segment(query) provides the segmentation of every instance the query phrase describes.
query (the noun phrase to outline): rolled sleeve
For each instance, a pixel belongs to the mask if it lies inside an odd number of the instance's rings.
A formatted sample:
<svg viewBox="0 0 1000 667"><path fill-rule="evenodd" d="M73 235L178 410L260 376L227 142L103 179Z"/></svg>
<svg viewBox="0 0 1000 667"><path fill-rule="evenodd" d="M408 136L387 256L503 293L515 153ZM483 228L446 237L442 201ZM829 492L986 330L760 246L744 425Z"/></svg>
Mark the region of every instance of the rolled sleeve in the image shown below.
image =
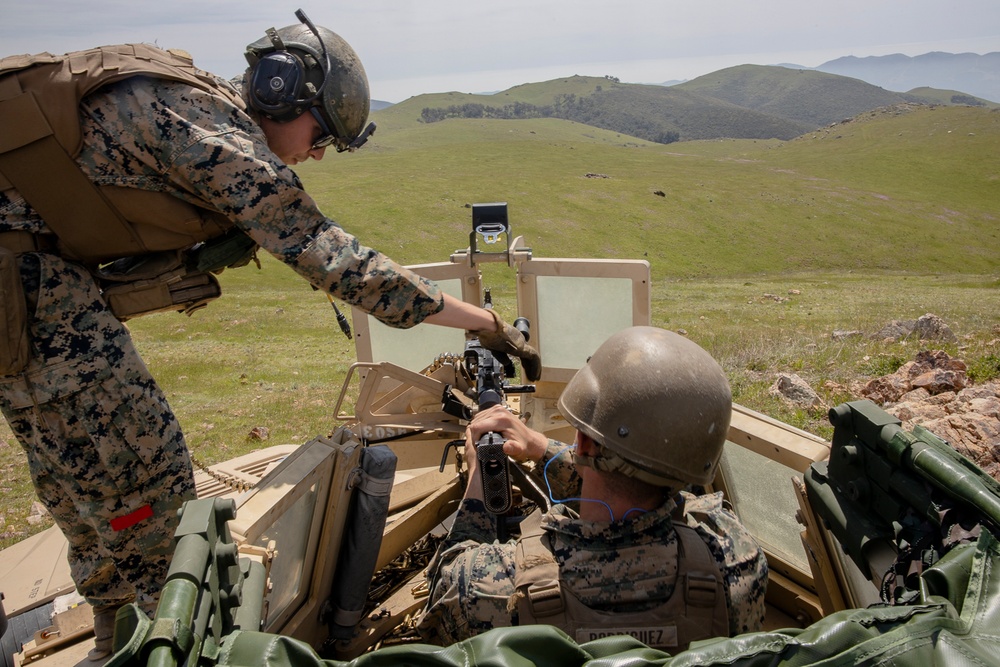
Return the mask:
<svg viewBox="0 0 1000 667"><path fill-rule="evenodd" d="M440 288L365 245L325 216L304 189L297 175L269 149L264 132L248 115L223 96L202 91L183 84L139 77L125 80L88 99L86 107L88 139L80 158L82 168L99 184L164 191L195 205L219 213L248 234L259 246L287 264L315 286L369 312L387 325L403 328L414 325L444 307Z"/></svg>

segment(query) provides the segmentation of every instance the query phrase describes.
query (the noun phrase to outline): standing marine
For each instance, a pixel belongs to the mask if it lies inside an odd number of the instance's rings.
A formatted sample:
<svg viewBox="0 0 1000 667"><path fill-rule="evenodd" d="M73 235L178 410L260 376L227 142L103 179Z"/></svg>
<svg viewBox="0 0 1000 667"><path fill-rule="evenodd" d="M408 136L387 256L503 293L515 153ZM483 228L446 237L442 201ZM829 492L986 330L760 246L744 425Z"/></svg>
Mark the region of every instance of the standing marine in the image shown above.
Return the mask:
<svg viewBox="0 0 1000 667"><path fill-rule="evenodd" d="M133 600L152 606L166 574L178 507L194 495L193 471L182 431L163 393L137 353L123 319L161 310L192 311L218 295L217 272L251 262L260 247L288 265L314 286L364 310L390 326L404 328L426 322L478 331L484 344L522 356L527 373L538 373L539 359L517 331L491 312L458 300L355 238L321 212L290 167L309 158L321 160L328 148L353 152L371 136L369 84L357 54L339 35L313 24L300 10L297 24L273 30L246 48L248 67L240 86L195 68L189 56L136 43L60 55L11 56L0 63L0 408L27 455L35 490L68 540L71 574L78 590L95 608L96 656L109 652L115 610Z"/></svg>

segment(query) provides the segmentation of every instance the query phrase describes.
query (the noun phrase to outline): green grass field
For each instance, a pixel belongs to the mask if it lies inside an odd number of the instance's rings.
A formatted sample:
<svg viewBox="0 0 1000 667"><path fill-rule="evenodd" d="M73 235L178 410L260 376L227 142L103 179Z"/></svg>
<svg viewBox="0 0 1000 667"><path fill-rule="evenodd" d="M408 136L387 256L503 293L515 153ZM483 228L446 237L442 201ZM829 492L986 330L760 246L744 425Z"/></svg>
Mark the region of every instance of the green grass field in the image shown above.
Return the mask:
<svg viewBox="0 0 1000 667"><path fill-rule="evenodd" d="M729 375L737 402L828 437L824 414L790 410L766 392L778 371L798 372L830 403L851 399L850 386L893 370L924 347L916 341L886 343L865 337L833 341L833 330L876 331L893 319L913 319L929 312L942 317L960 338L958 344L934 345L966 360L978 380L1000 372L1000 112L958 107L880 113L829 127L788 142L729 140L658 145L562 120L449 120L429 125L419 124L420 102L378 111L374 144L355 154L334 155L298 170L323 209L366 243L405 263L440 261L467 244L471 202L507 201L513 229L541 257L647 258L653 273L653 324L683 331L715 355ZM265 257L261 271L252 266L223 273L224 297L191 317L165 313L130 322L137 346L168 395L196 456L209 464L265 445L301 442L335 427L332 409L354 349L338 329L326 298L276 261ZM7 546L46 525L26 521L33 496L22 451L0 423L0 546ZM514 313L509 288L492 265L485 273L504 313ZM247 437L256 425L271 430L267 443Z"/></svg>

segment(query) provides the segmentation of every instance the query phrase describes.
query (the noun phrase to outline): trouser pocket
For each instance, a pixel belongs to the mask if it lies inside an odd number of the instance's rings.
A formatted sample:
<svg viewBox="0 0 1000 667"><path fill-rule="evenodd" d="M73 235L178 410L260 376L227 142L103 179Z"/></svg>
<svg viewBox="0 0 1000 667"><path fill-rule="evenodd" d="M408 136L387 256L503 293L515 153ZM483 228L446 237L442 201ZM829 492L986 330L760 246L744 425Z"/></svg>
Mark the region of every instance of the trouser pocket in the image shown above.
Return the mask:
<svg viewBox="0 0 1000 667"><path fill-rule="evenodd" d="M14 253L5 248L0 248L0 289L2 296L0 303L0 375L11 375L19 373L26 367L29 355L29 334L26 302L17 261Z"/></svg>

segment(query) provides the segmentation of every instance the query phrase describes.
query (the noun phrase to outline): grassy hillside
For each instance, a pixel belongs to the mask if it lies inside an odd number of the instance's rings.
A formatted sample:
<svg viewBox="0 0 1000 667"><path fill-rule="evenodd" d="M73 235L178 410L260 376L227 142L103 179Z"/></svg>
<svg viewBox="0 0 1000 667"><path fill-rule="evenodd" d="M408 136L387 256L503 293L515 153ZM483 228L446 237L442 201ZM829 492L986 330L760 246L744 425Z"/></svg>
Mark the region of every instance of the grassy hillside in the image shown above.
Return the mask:
<svg viewBox="0 0 1000 667"><path fill-rule="evenodd" d="M655 276L727 276L809 270L988 272L996 270L1000 250L997 227L1000 205L1000 114L977 108L916 108L823 129L791 142L734 140L678 143L662 146L555 118L523 121L449 120L425 125L393 108L373 116L382 125L383 114L393 114L375 136L374 148L305 166L299 171L324 208L371 244L411 262L440 256L463 243L469 221L468 203L508 200L515 232L525 235L542 254L650 258Z"/></svg>
<svg viewBox="0 0 1000 667"><path fill-rule="evenodd" d="M799 373L830 403L854 398L847 387L895 369L924 346L914 341L887 343L867 337L834 341L834 329L874 332L893 319L914 319L929 311L943 317L960 338L942 349L966 360L975 379L997 376L1000 364L1000 113L981 108L896 106L784 141L718 140L659 145L566 120L450 120L424 125L403 104L372 114L380 129L363 150L300 166L299 173L324 210L367 243L406 263L441 261L467 244L471 202L508 201L514 233L523 235L538 256L648 258L653 270L653 324L684 331L723 363L737 402L829 437L823 413L794 410L767 393L777 371ZM332 410L354 350L337 327L327 300L279 262L265 256L262 267L223 272L224 297L190 317L164 313L129 322L137 347L166 392L197 458L212 463L265 445L302 442L335 426ZM0 548L47 524L27 524L32 492L22 451L0 422ZM499 311L513 313L510 285L496 292ZM266 443L248 436L258 425L271 430ZM498 267L488 266L486 283L494 287Z"/></svg>
<svg viewBox="0 0 1000 667"><path fill-rule="evenodd" d="M1000 108L1000 104L982 98L976 97L960 91L927 87L919 87L906 92L907 97L913 97L917 101L925 103L949 105L956 104L960 105L981 106L993 109Z"/></svg>
<svg viewBox="0 0 1000 667"><path fill-rule="evenodd" d="M492 95L471 95L455 93L417 96L397 106L394 113L418 118L428 110L445 110L455 117L470 116L469 105L492 107L497 111L518 103L535 107L537 116L562 118L660 143L721 137L789 139L813 128L815 125L730 103L676 87L669 87L620 83L603 78L576 76L542 83L526 84Z"/></svg>
<svg viewBox="0 0 1000 667"><path fill-rule="evenodd" d="M743 65L717 71L678 85L677 88L716 98L746 108L791 119L817 127L847 118L871 109L908 101L902 94L891 92L856 79L810 70L799 70L773 66Z"/></svg>
<svg viewBox="0 0 1000 667"><path fill-rule="evenodd" d="M724 69L672 87L620 83L615 79L579 76L521 85L492 95L477 95L452 92L417 96L391 109L390 119L421 119L430 124L445 119L496 119L561 118L663 144L679 141L721 138L765 139L790 139L814 129L875 109L904 103L997 106L958 92L923 88L904 93L890 91L853 78L818 71L772 66L746 65Z"/></svg>

